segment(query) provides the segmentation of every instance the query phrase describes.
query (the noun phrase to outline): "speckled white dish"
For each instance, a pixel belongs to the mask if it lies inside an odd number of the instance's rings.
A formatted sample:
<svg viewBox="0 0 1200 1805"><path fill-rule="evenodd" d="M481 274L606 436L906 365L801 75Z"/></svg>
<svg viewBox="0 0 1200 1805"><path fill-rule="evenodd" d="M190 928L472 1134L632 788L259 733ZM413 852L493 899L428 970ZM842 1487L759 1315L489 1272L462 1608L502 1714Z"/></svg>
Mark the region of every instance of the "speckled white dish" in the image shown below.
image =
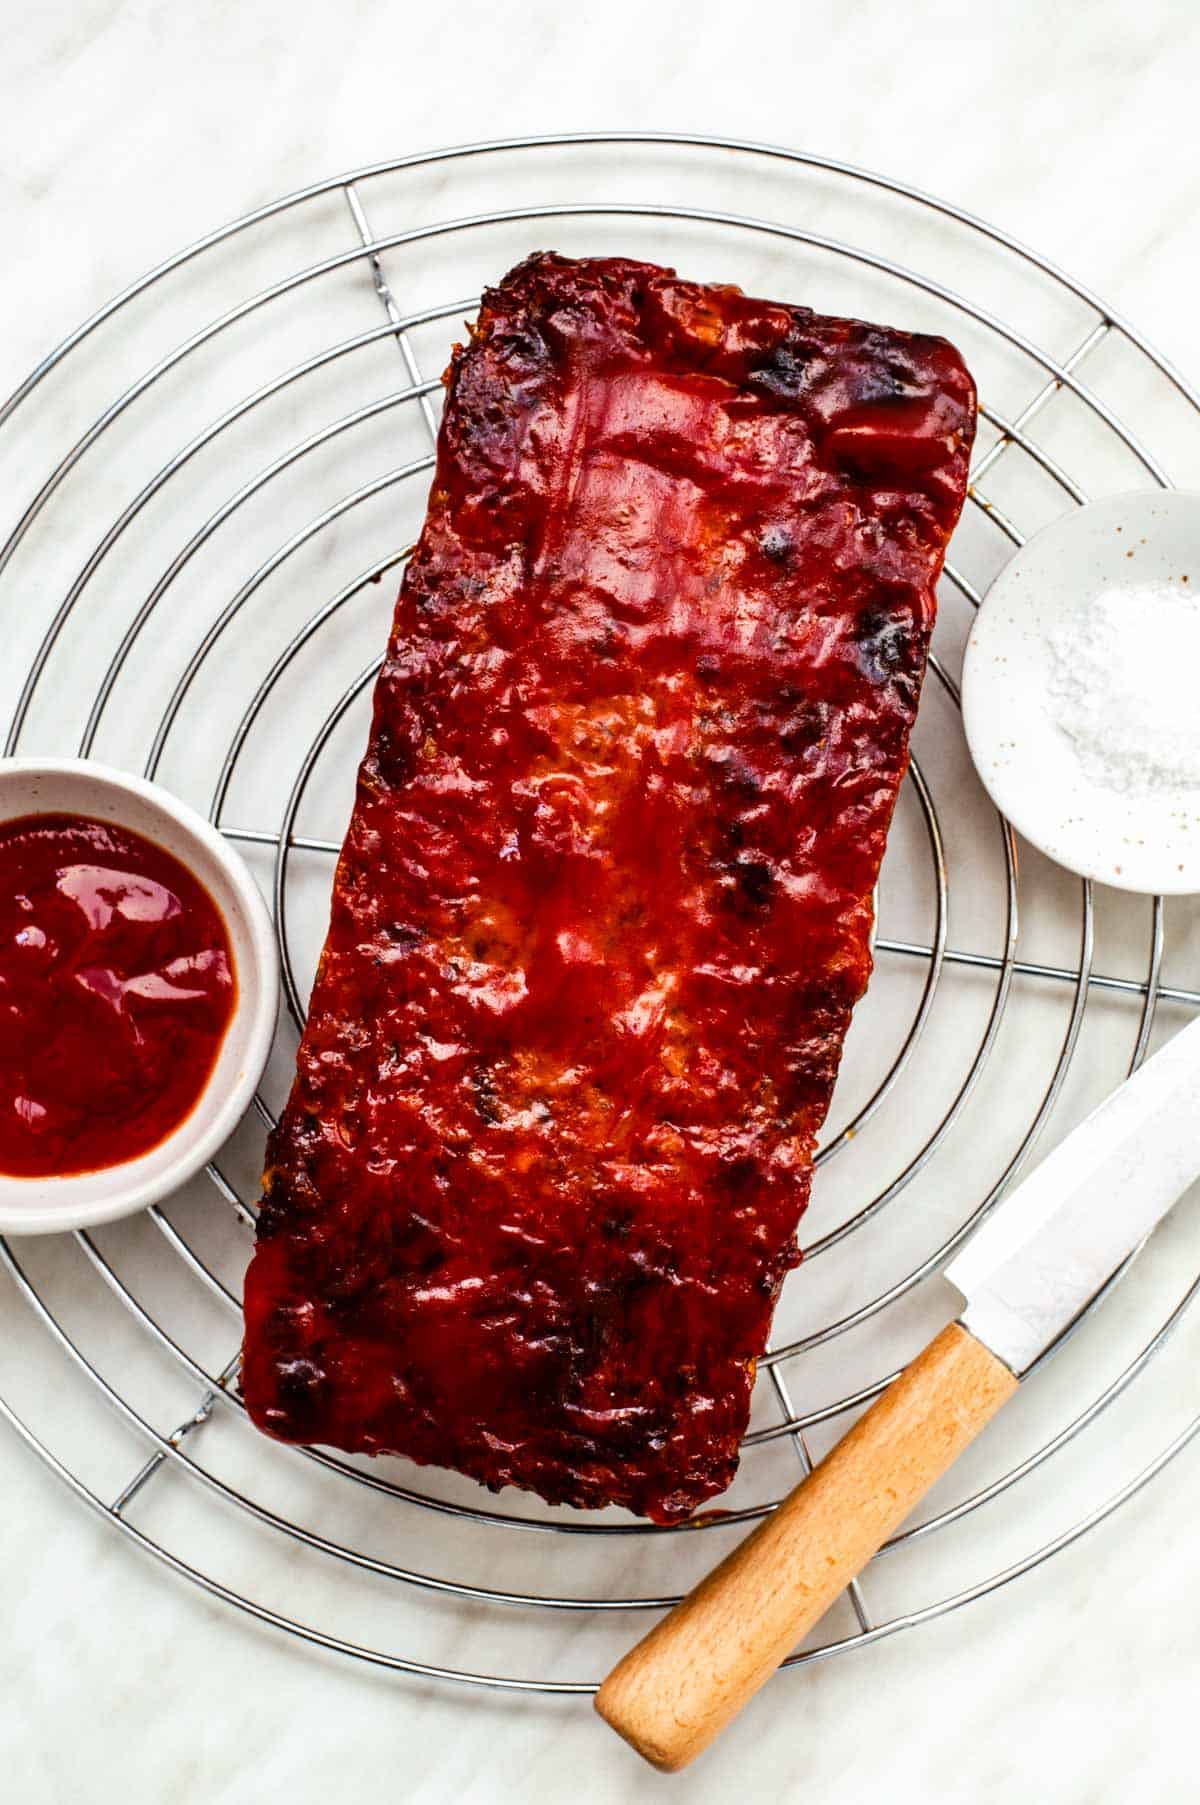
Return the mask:
<svg viewBox="0 0 1200 1805"><path fill-rule="evenodd" d="M278 956L270 914L251 873L218 831L198 813L159 786L89 760L0 759L0 822L35 813L71 813L119 823L166 849L199 878L215 902L228 929L239 989L234 1012L209 1080L191 1113L158 1145L137 1158L103 1169L59 1178L0 1176L0 1233L13 1234L58 1232L103 1223L135 1212L173 1192L213 1157L249 1106L272 1044L279 998Z"/></svg>
<svg viewBox="0 0 1200 1805"><path fill-rule="evenodd" d="M1125 791L1097 778L1062 725L1062 656L1054 651L1055 635L1061 647L1063 624L1092 610L1097 597L1112 597L1140 611L1148 636L1156 633L1156 602L1165 672L1173 651L1167 615L1184 600L1200 610L1200 494L1155 490L1105 498L1062 518L1021 547L993 584L974 623L965 655L962 692L964 727L977 772L995 803L1025 838L1071 871L1122 889L1153 893L1200 893L1200 785ZM1196 684L1195 732L1200 741L1200 672L1181 673Z"/></svg>

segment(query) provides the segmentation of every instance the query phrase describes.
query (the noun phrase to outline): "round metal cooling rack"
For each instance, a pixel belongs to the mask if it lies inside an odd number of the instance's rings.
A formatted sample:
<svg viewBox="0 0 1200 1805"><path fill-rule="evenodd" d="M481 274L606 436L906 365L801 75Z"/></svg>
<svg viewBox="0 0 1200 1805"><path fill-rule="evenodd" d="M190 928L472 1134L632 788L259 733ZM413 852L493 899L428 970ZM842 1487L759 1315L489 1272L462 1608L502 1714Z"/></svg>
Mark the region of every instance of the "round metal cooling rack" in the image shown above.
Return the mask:
<svg viewBox="0 0 1200 1805"><path fill-rule="evenodd" d="M26 751L35 732L89 755L107 733L144 732L143 770L203 791L213 821L268 867L286 983L278 1084L303 1018L308 972L296 935L312 940L338 848L336 807L326 834L301 831L313 798L345 772L384 636L378 584L401 567L424 505L445 352L485 281L546 236L674 259L696 275L750 275L822 305L874 283L883 309L961 334L982 382L984 430L965 519L944 579L944 614L968 617L1000 560L1050 514L1085 500L1093 450L1122 462L1126 481L1166 483L1162 464L1083 366L1116 349L1133 364L1135 397L1152 377L1196 427L1200 401L1131 328L1051 264L979 220L900 183L812 155L697 135L570 134L465 146L395 160L312 185L209 234L131 285L50 353L0 410L0 445L40 451L44 415L62 420L67 437L0 550L12 610L22 558L36 571L55 539L95 512L79 498L119 466L120 505L41 614L4 750ZM1197 1009L1200 992L1162 983L1167 943L1160 900L1142 909L1140 972L1093 970L1100 900L1087 883L1045 905L1077 949L1059 962L1019 957L1018 922L1030 905L1008 824L972 814L965 861L939 801L958 700L950 653L935 656L922 719L940 707L950 726L914 759L905 795L915 848L892 875L928 915L924 939L879 932L876 964L915 976L902 998L864 1004L886 1049L817 1159L846 1173L844 1211L813 1237L792 1288L851 1254L879 1283L829 1285L828 1307L767 1353L732 1507L675 1530L497 1501L454 1478L271 1444L250 1430L237 1389L238 1278L255 1216L250 1160L225 1155L207 1171L217 1210L152 1208L135 1243L79 1233L66 1283L19 1243L0 1250L49 1360L68 1363L85 1406L99 1397L143 1452L114 1490L85 1476L82 1437L62 1456L49 1404L44 1429L2 1396L0 1414L81 1501L154 1558L217 1598L308 1643L406 1674L547 1694L588 1694L593 1678L477 1671L342 1633L256 1595L276 1550L289 1598L303 1573L385 1583L396 1634L421 1639L420 1612L469 1607L471 1620L535 1620L539 1609L621 1623L623 1614L665 1607L726 1544L722 1531L765 1515L788 1478L771 1453L782 1442L808 1468L812 1432L845 1423L893 1378L887 1327L998 1198L1072 1088L1090 999L1128 1009L1127 1068L1144 1058L1160 1002ZM945 1545L962 1519L1015 1498L1139 1380L1189 1309L1200 1275L1178 1295L1143 1297L1135 1340L1083 1409L1076 1399L989 1474L894 1538L884 1556ZM994 1570L880 1617L868 1602L876 1567L848 1595L854 1622L794 1656L791 1665L868 1643L953 1609L1036 1567L1136 1493L1198 1430L1194 1416L1098 1500ZM848 209L879 246L893 233L999 286L1022 310L1019 324L892 254L763 214L695 204L716 182L820 223ZM995 1056L1020 988L1063 1000L1046 1066L1032 1091L1005 1081ZM979 1123L981 1101L1007 1128L952 1219L933 1211L924 1241L913 1237L914 1200ZM136 358L139 331L187 317L187 329L81 428L63 397ZM948 977L975 984L975 1024L947 1089L919 1070L946 1007ZM963 875L987 862L992 951L952 944L950 911ZM208 418L204 397L240 380L241 360L291 332L300 355ZM861 1342L864 1359L820 1368L835 1396L802 1410L792 1401L813 1357ZM251 1531L255 1588L222 1574L217 1523ZM200 1510L176 1536L145 1517L173 1473ZM147 475L139 432L160 449L163 405L201 423ZM585 1555L593 1594L554 1588L552 1566L530 1544ZM385 1558L400 1539L467 1563L468 1577L417 1569ZM157 1383L194 1398L182 1422L162 1429L137 1399ZM266 773L278 777L275 825L229 816ZM369 518L378 549L335 585L327 577ZM144 1376L135 1383L105 1347L114 1312ZM354 371L356 405L327 419L330 374ZM263 526L265 500L291 517L297 492L301 522L282 537ZM629 1593L629 1574L648 1573L670 1570L667 1593ZM1027 312L1073 337L1065 353L1046 350ZM857 1251L897 1234L904 1271ZM197 1323L223 1322L229 1359L214 1361ZM311 245L341 221L353 240L317 259ZM83 656L83 725L62 724ZM426 1629L437 1650L464 1628L443 1614ZM928 1091L935 1099L918 1133L898 1130ZM1041 432L1069 404L1076 437ZM403 453L379 468L380 425ZM359 481L323 476L331 449ZM405 312L400 301L440 281L449 286ZM213 745L214 672L226 699ZM644 200L653 184L670 184L678 199ZM171 1268L168 1298L151 1295L162 1267ZM274 1119L266 1093L257 1098L258 1128ZM242 536L264 545L246 572ZM549 198L520 199L531 178ZM1015 500L995 492L1008 470Z"/></svg>

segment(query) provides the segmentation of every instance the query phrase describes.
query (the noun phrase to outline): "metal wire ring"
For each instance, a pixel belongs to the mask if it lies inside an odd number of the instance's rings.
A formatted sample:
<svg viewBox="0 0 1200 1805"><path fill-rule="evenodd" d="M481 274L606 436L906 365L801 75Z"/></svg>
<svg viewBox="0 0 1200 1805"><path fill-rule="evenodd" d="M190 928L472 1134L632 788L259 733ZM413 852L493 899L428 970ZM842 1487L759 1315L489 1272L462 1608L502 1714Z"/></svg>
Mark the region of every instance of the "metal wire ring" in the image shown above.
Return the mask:
<svg viewBox="0 0 1200 1805"><path fill-rule="evenodd" d="M308 359L230 409L172 458L105 533L56 612L23 687L7 742L13 751L62 627L96 571L143 509L201 448L271 395L365 345L394 335L404 355L410 384L299 443L233 496L168 565L107 668L82 737L89 752L136 635L190 557L254 493L311 449L391 406L415 401L432 427L431 383L420 378L406 335L410 327L466 309L458 302L405 317L392 305L377 259L387 250L506 221L593 215L680 220L767 234L864 263L966 313L1046 372L1050 381L1014 421L988 406L982 411L1000 435L982 464L1011 446L1077 504L1085 491L1024 429L1048 396L1065 388L1137 457L1153 480L1164 481L1158 462L1074 373L1094 346L1114 332L1151 361L1195 408L1196 396L1136 333L1051 265L989 226L901 184L804 153L693 135L618 133L526 138L420 154L320 183L235 221L164 263L90 318L38 367L0 410L2 427L57 365L130 299L221 242L321 195L343 190L361 239L358 248L312 266L224 314L157 364L105 411L43 483L0 553L0 573L68 475L122 413L149 392L162 375L238 319L301 286L364 259L375 273L389 321ZM355 186L407 170L505 153L633 143L741 152L863 183L935 212L1022 259L1094 310L1098 317L1081 346L1064 361L1053 358L1002 321L919 274L855 246L750 216L688 207L593 203L502 209L374 238ZM917 1013L880 1089L850 1126L864 1128L900 1075L925 1025L945 962L982 965L996 972L996 989L984 1040L940 1130L899 1178L809 1251L831 1248L871 1219L931 1158L985 1068L1017 970L1073 982L1070 1018L1051 1080L1005 1170L957 1233L889 1291L839 1320L767 1355L762 1365L777 1378L782 1362L867 1320L931 1274L1008 1182L1055 1108L1078 1041L1091 985L1139 993L1143 1000L1132 1064L1145 1054L1159 994L1164 939L1161 903L1154 904L1146 983L1097 976L1091 969L1095 898L1083 887L1080 961L1069 974L1018 960L1016 868L1011 833L1001 824L1008 888L1008 922L1003 950L995 955L961 954L946 943L947 895L940 826L929 782L919 770L913 775L937 872L937 921L930 949L883 943L883 950L930 959ZM27 1302L85 1379L150 1442L150 1472L162 1464L178 1468L238 1510L315 1551L385 1577L483 1602L605 1611L644 1608L667 1600L519 1594L444 1580L373 1559L288 1521L199 1467L131 1407L79 1349L7 1250L5 1260ZM345 1642L245 1598L156 1543L99 1500L0 1399L0 1411L85 1505L103 1512L132 1540L193 1583L304 1640L402 1672L552 1694L585 1694L591 1684L459 1672ZM235 615L299 547L370 495L428 468L427 457L392 471L325 511L259 567L205 634L173 690L146 763L153 773L198 671ZM1193 1299L1195 1283L1118 1377L1069 1424L1002 1478L893 1540L892 1548L920 1539L990 1502L1073 1439L1143 1371ZM1130 1496L1194 1434L1198 1418L1137 1476L1068 1532L981 1584L884 1624L872 1626L860 1609L860 1633L803 1656L804 1661L876 1639L960 1605L1040 1563ZM286 1451L286 1458L310 1458L370 1489L477 1524L610 1536L675 1533L638 1524L565 1524L464 1507L419 1494L319 1452ZM343 588L294 637L255 692L224 755L210 812L220 822L234 772L273 686L301 647L368 583L403 559L398 551ZM207 1388L195 1423L219 1400L241 1413L225 1374L210 1375L134 1296L89 1237L79 1243L95 1271L155 1344ZM285 886L290 848L329 849L294 833L296 813L323 738L311 743L278 833L226 827L233 836L274 843L281 940L286 943ZM875 1395L887 1379L799 1415L778 1380L785 1420L746 1438L750 1447L791 1435L802 1452L802 1431ZM201 1284L228 1309L238 1301L164 1212L155 1210L155 1225ZM1013 520L976 490L971 501L1012 544L1022 537ZM245 1222L252 1211L215 1166L212 1180ZM979 594L963 572L948 567L947 578L972 602ZM769 1503L728 1514L726 1524L748 1521L772 1507ZM289 998L299 1015L302 999L288 963ZM847 1143L845 1135L823 1149L826 1160ZM954 700L953 684L939 666L935 674Z"/></svg>

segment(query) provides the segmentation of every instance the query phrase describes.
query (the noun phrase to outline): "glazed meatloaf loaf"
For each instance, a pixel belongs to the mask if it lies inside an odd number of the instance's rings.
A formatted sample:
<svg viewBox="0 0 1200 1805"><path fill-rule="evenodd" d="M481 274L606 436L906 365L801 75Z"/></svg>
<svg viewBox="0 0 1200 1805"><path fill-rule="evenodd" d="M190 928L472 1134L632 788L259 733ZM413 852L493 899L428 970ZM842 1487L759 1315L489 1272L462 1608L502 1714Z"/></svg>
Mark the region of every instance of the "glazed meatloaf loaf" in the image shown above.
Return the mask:
<svg viewBox="0 0 1200 1805"><path fill-rule="evenodd" d="M468 344L453 355L427 519L396 608L291 1098L271 1137L256 1252L247 1278L243 1390L253 1421L274 1437L405 1456L579 1506L621 1505L664 1523L682 1519L731 1482L777 1294L789 1267L850 1013L868 978L872 898L921 686L944 550L963 502L974 423L973 383L946 341L748 298L641 262L533 255L486 295Z"/></svg>

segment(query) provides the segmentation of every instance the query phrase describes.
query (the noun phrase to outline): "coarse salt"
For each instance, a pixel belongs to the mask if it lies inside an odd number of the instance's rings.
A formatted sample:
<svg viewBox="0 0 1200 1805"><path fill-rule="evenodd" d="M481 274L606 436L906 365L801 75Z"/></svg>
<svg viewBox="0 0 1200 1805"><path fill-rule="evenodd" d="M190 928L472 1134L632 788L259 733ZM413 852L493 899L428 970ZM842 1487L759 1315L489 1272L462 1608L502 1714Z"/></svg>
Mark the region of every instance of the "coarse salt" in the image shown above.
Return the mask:
<svg viewBox="0 0 1200 1805"><path fill-rule="evenodd" d="M1098 592L1054 626L1047 638L1051 654L1048 690L1054 722L1071 743L1085 776L1095 784L1132 797L1200 789L1200 603L1171 583Z"/></svg>

